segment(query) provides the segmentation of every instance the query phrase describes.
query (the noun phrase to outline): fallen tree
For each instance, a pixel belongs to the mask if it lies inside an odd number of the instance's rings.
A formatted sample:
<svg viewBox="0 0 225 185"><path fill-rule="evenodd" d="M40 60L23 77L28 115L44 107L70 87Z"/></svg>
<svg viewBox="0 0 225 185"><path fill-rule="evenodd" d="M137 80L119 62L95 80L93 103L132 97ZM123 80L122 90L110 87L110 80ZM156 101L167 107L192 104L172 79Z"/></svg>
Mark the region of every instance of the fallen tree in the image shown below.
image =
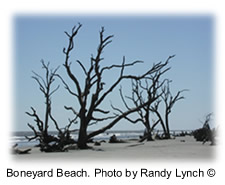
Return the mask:
<svg viewBox="0 0 225 185"><path fill-rule="evenodd" d="M211 113L207 115L203 124L203 127L195 130L194 132L193 130L193 135L196 140L197 141L201 141L203 144L208 141L211 142L211 145L215 145L215 130L213 130L211 129L209 123L210 125L210 121L211 119L212 113Z"/></svg>

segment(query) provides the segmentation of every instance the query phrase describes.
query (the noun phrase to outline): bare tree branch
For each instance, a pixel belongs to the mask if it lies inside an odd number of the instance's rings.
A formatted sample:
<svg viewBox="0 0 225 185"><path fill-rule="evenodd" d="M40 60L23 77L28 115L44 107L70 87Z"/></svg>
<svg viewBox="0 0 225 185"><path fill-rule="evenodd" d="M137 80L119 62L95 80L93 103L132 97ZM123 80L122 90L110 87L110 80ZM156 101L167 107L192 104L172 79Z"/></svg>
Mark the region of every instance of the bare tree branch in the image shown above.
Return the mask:
<svg viewBox="0 0 225 185"><path fill-rule="evenodd" d="M95 112L99 112L105 114L107 114L111 111L105 111L101 109L95 108L97 109L94 109Z"/></svg>
<svg viewBox="0 0 225 185"><path fill-rule="evenodd" d="M113 68L122 68L135 65L135 64L139 63L143 63L143 61L135 61L133 62L128 64L124 64L124 63L121 65L114 65L103 67L100 72L102 74L105 70L109 70ZM125 61L125 57L123 57L123 61Z"/></svg>
<svg viewBox="0 0 225 185"><path fill-rule="evenodd" d="M49 96L51 96L53 94L59 89L60 85L58 85L50 94L49 92Z"/></svg>
<svg viewBox="0 0 225 185"><path fill-rule="evenodd" d="M37 114L35 109L32 107L31 108L33 112L33 113L26 112L26 114L30 116L36 118L34 120L36 123L40 131L43 132L44 130L44 124L42 120L41 120ZM29 126L31 129L30 123Z"/></svg>
<svg viewBox="0 0 225 185"><path fill-rule="evenodd" d="M64 85L66 90L68 90L68 92L74 96L78 97L78 94L74 93L69 87L67 84L60 75L57 74L56 76L61 80Z"/></svg>
<svg viewBox="0 0 225 185"><path fill-rule="evenodd" d="M85 68L82 63L78 60L75 61L81 66L81 67L86 76L88 76L88 74Z"/></svg>
<svg viewBox="0 0 225 185"><path fill-rule="evenodd" d="M73 107L69 107L65 106L63 107L67 110L71 110L75 115L79 117L80 116L78 112L75 111Z"/></svg>
<svg viewBox="0 0 225 185"><path fill-rule="evenodd" d="M79 96L76 96L78 99L81 105L82 105L82 101L81 96L82 94L80 85L78 80L73 74L71 71L70 66L68 62L71 50L74 48L74 42L73 40L74 38L77 34L82 25L80 24L78 24L78 27L73 27L72 32L72 34L70 35L66 32L65 32L66 34L69 38L69 43L67 49L65 49L64 47L63 52L66 56L64 65L66 69L67 73L72 81L73 81L77 89L78 95ZM69 91L69 88L68 89Z"/></svg>

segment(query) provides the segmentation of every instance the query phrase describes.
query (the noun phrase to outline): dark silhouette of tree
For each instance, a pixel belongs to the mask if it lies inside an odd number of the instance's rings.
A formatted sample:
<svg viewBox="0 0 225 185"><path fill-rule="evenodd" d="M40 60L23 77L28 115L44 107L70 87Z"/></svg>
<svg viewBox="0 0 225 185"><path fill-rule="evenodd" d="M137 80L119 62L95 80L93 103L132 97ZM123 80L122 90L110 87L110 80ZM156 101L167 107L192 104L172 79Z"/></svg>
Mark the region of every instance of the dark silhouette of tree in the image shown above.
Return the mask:
<svg viewBox="0 0 225 185"><path fill-rule="evenodd" d="M98 46L96 56L91 56L90 60L90 64L89 68L85 67L81 61L77 60L76 62L81 68L85 76L84 81L84 85L81 85L81 79L79 80L77 75L73 73L71 69L72 63L69 61L71 52L74 48L74 39L83 25L79 24L73 27L71 34L64 32L68 36L69 42L67 48L62 49L65 56L65 60L64 65L66 72L72 83L73 90L63 78L59 76L68 92L78 101L79 107L75 109L76 108L65 106L66 109L72 111L79 119L80 126L79 130L79 134L77 144L80 149L84 149L88 148L87 141L91 138L111 128L122 119L126 117L130 114L140 109L141 107L146 106L147 102L138 106L121 113L120 114L110 115L110 111L104 110L100 107L102 103L111 92L119 85L122 80L128 79L139 80L146 77L146 76L154 73L162 68L163 64L159 64L153 65L153 67L143 74L138 76L125 74L125 68L129 67L142 62L143 61L135 61L131 63L125 63L125 57L123 57L122 64L120 65L113 64L109 66L102 67L102 63L104 59L102 56L103 51L107 45L111 43L113 35L111 35L104 37L104 28L103 26L99 34L100 42ZM115 69L115 68L119 69L120 73L116 80L107 88L105 88L105 83L107 83L103 81L103 73L107 71ZM87 133L87 128L91 125L98 123L104 121L110 122L105 126L97 130ZM97 117L95 113L103 115L101 117Z"/></svg>
<svg viewBox="0 0 225 185"><path fill-rule="evenodd" d="M210 141L211 143L211 145L215 145L215 141L216 133L215 129L211 129L210 126L211 119L212 113L208 113L210 114L207 114L203 123L203 127L195 130L193 133L193 135L197 142L198 141L202 141L204 145L206 143L204 142Z"/></svg>
<svg viewBox="0 0 225 185"><path fill-rule="evenodd" d="M124 96L122 93L122 88L120 88L120 95L123 102L127 110L130 110L130 106L128 105L130 101L132 104L132 106L139 107L144 104L146 104L146 105L139 109L137 112L138 117L134 120L130 118L126 117L124 118L126 119L132 123L136 124L137 122L141 122L145 127L145 131L143 136L140 141L143 142L146 138L149 142L153 140L152 136L152 132L155 127L159 122L160 124L160 119L155 122L151 124L150 118L151 112L151 107L152 103L156 101L161 97L162 93L161 88L167 79L162 80L159 78L171 68L166 66L168 65L170 59L174 57L174 55L169 57L168 58L165 63L161 63L155 64L161 66L160 69L151 74L147 75L144 79L136 80L132 80L132 95L130 96ZM122 112L120 109L113 107L116 111ZM125 100L129 100L129 102L128 101Z"/></svg>
<svg viewBox="0 0 225 185"><path fill-rule="evenodd" d="M28 123L28 125L34 133L34 137L28 137L26 138L30 141L36 139L40 141L40 147L41 151L51 152L56 151L63 151L65 146L68 142L72 142L69 135L71 131L69 129L71 125L75 122L75 119L68 122L70 123L63 129L60 129L57 122L52 115L51 106L51 98L54 93L59 89L59 85L53 89L52 88L54 82L57 75L57 71L59 67L55 69L50 69L49 64L51 63L45 64L43 60L40 62L42 63L42 67L45 71L45 78L35 72L33 72L34 76L31 77L36 81L39 86L39 90L41 91L44 96L45 100L45 114L44 119L41 119L37 113L37 111L32 107L31 106L32 113L26 112L26 114L34 118L35 123L36 121L37 128ZM53 122L58 132L58 137L52 136L48 131L50 119ZM54 143L51 146L50 143Z"/></svg>
<svg viewBox="0 0 225 185"><path fill-rule="evenodd" d="M169 116L171 112L173 107L177 101L184 99L184 96L181 96L182 92L187 91L186 89L182 90L177 92L175 96L173 96L170 90L169 83L172 81L167 80L167 83L163 86L161 95L161 99L156 101L153 106L150 107L151 111L155 113L160 121L164 132L164 139L170 139L171 137L170 133L169 120ZM164 120L162 116L162 115L159 111L159 106L161 102L163 102L165 106L165 107Z"/></svg>

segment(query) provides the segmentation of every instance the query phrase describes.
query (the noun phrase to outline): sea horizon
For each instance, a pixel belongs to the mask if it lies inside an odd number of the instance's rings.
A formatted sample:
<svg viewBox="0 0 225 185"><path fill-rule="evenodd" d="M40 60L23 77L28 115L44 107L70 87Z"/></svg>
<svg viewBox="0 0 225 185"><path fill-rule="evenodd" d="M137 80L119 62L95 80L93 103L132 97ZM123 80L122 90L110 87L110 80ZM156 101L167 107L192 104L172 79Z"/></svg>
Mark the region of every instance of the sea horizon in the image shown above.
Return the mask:
<svg viewBox="0 0 225 185"><path fill-rule="evenodd" d="M108 141L112 135L117 135L115 136L119 139L129 140L130 139L138 139L143 135L144 131L145 130L109 130L94 137L93 136L93 141L98 141L103 140ZM37 140L27 141L29 140L25 137L30 137L34 136L34 133L31 131L13 131L11 134L10 142L14 145L16 144L20 147L31 147L39 144L39 141ZM173 134L177 134L183 132L187 132L189 133L193 131L194 130L171 130L172 135ZM78 132L72 132L71 135L72 139L77 140L78 136ZM56 136L57 136L58 132L56 131L49 131L49 134ZM161 130L154 130L153 134L160 133L164 132ZM88 131L88 133L90 132L92 131Z"/></svg>

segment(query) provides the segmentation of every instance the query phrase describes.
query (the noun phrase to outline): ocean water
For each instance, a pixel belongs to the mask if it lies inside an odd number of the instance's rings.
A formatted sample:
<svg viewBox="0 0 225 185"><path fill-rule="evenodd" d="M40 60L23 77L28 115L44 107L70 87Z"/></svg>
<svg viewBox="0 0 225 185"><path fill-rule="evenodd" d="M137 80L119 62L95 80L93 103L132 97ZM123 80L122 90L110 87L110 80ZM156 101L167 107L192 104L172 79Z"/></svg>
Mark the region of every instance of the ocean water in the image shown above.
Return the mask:
<svg viewBox="0 0 225 185"><path fill-rule="evenodd" d="M115 134L118 139L139 139L139 137L143 135L144 131L143 130L131 131L118 130L116 131L107 131L98 135L94 137L93 138L94 141L98 141L103 140L108 141L111 136ZM35 140L29 141L28 140L25 136L32 137L34 132L28 131L25 132L15 132L12 134L10 143L11 143L13 147L14 144L18 144L19 147L31 147L36 145L39 144L39 141ZM171 134L174 135L178 134L185 131L186 132L190 133L192 131L190 130L171 130ZM76 133L72 133L71 135L73 139L77 140L78 138L78 134ZM153 132L153 136L155 133L162 134L162 130L156 130ZM50 132L48 132L52 135L53 135L57 136L57 132L52 132L54 131Z"/></svg>
<svg viewBox="0 0 225 185"><path fill-rule="evenodd" d="M118 139L138 139L139 137L139 136L143 135L143 131L139 131L108 131L100 134L94 137L93 140L96 141L104 140L108 141L110 137L114 134L115 134ZM35 140L29 141L28 140L26 137L26 136L31 137L33 136L33 132L27 131L23 132L14 132L11 137L10 143L13 145L17 143L19 147L30 147L39 144L39 141ZM77 140L78 136L78 134L76 133L72 133L71 135L73 139ZM56 136L57 134L57 132L51 132L49 133Z"/></svg>

